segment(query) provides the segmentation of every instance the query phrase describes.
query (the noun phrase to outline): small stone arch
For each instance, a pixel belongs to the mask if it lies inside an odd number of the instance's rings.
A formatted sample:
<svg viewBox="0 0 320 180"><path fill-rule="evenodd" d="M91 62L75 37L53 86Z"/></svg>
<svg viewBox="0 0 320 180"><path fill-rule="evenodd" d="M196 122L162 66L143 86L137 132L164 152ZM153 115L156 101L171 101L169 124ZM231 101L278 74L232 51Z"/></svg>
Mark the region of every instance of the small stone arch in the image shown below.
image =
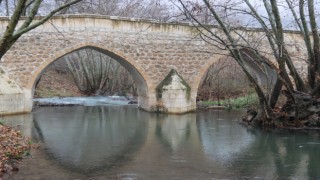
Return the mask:
<svg viewBox="0 0 320 180"><path fill-rule="evenodd" d="M277 73L267 65L265 63L266 58L258 58L251 49L244 48L240 50L244 59L245 63L245 65L254 75L258 82L262 87L266 87L265 91L271 91L275 85L275 84L277 80ZM222 54L214 56L214 57L207 61L207 63L201 67L199 73L196 77L194 82L192 85L193 95L196 97L200 86L203 82L205 75L208 71L210 67L222 58L230 56L229 54L225 53L226 54ZM264 71L261 70L261 67L263 67Z"/></svg>
<svg viewBox="0 0 320 180"><path fill-rule="evenodd" d="M200 86L203 82L205 75L208 71L210 67L214 64L220 60L218 59L220 59L224 57L228 55L226 55L219 54L215 55L211 58L203 65L199 71L198 75L195 78L192 84L191 85L192 97L196 98L198 93L198 90Z"/></svg>
<svg viewBox="0 0 320 180"><path fill-rule="evenodd" d="M81 49L90 48L105 54L113 58L126 68L133 78L137 84L138 94L139 96L148 97L148 92L150 88L151 82L143 68L138 65L133 59L127 56L123 53L115 49L109 48L105 48L103 45L91 43L81 43L70 47L65 48L58 52L49 56L43 63L34 70L29 79L27 84L26 89L31 90L31 96L33 95L36 83L46 69L48 67L54 62L65 55Z"/></svg>

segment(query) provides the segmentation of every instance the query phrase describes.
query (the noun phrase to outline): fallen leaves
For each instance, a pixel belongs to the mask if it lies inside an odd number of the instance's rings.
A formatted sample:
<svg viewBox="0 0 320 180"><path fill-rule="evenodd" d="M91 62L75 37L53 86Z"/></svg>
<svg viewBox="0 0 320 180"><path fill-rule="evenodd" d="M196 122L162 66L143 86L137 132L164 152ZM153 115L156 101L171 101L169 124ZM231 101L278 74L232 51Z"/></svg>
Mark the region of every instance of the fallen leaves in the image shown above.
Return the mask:
<svg viewBox="0 0 320 180"><path fill-rule="evenodd" d="M21 133L13 128L6 126L0 124L0 179L6 173L10 171L18 171L18 169L15 165L16 162L20 160L25 156L30 154L29 153L31 148L31 144L30 140L26 139L27 138L23 137Z"/></svg>

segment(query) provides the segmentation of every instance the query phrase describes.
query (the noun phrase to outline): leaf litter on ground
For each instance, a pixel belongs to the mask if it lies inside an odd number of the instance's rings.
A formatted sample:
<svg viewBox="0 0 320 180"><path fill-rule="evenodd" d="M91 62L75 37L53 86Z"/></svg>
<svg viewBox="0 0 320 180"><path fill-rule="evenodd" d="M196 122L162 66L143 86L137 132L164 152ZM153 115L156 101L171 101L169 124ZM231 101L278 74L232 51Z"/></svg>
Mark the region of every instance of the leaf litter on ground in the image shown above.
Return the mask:
<svg viewBox="0 0 320 180"><path fill-rule="evenodd" d="M21 132L12 127L7 126L0 124L0 180L1 180L4 175L9 173L13 171L17 171L19 170L17 166L16 165L24 156L29 155L32 145L30 139L24 137L21 133Z"/></svg>

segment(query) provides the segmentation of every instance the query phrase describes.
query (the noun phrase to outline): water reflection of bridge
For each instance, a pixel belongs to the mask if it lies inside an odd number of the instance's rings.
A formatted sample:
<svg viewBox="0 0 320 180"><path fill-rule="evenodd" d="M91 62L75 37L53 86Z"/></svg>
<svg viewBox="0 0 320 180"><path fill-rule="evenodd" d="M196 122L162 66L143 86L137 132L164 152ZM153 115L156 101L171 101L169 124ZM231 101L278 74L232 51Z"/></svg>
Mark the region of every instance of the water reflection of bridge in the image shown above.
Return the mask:
<svg viewBox="0 0 320 180"><path fill-rule="evenodd" d="M268 133L259 131L250 131L234 122L239 114L235 113L219 113L215 111L193 113L182 115L151 114L131 107L93 107L89 108L79 107L66 107L58 110L42 109L34 114L33 121L26 119L24 124L32 121L32 129L28 128L29 134L45 143L46 158L39 159L41 165L50 168L54 167L52 173L65 172L67 168L69 172L81 174L94 175L98 174L108 176L116 174L128 177L143 179L180 177L188 179L256 177L272 178L276 176L285 177L289 174L299 178L314 177L320 176L309 169L316 168L319 157L315 151L319 151L319 146L314 145L311 149L298 149L298 145L306 146L308 136L304 135ZM37 172L42 167L32 167L33 171ZM20 175L25 175L23 169Z"/></svg>

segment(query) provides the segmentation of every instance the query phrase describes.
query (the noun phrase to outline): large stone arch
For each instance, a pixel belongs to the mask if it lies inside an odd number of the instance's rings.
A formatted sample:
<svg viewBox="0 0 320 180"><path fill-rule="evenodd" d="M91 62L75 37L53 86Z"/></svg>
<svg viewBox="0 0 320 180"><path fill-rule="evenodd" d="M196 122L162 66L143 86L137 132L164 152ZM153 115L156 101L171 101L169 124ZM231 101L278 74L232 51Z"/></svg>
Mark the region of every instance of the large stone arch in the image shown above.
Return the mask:
<svg viewBox="0 0 320 180"><path fill-rule="evenodd" d="M105 54L111 57L117 61L126 68L133 78L137 85L138 93L139 97L138 102L139 100L139 107L148 110L148 105L150 89L152 88L152 83L144 69L131 58L127 56L123 53L115 49L106 48L102 45L93 43L81 43L65 48L55 53L50 56L33 71L31 75L25 88L29 100L32 104L32 100L35 88L36 83L43 73L51 64L60 58L66 55L75 51L87 48L93 49L100 52Z"/></svg>

